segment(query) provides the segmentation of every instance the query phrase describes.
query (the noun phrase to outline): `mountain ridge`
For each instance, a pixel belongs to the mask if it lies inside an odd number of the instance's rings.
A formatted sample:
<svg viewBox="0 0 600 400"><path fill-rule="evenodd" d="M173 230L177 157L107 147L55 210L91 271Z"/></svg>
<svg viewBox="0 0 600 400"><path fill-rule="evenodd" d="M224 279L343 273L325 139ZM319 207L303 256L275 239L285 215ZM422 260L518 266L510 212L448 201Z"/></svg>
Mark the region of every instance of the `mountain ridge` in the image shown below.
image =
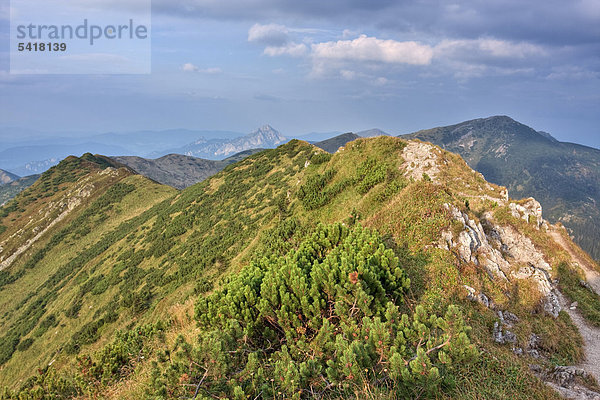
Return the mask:
<svg viewBox="0 0 600 400"><path fill-rule="evenodd" d="M251 149L233 155L223 160L209 160L178 154L170 154L154 159L149 159L133 156L113 156L111 158L129 167L138 173L159 183L171 186L177 189L183 189L210 177L223 169L228 165L238 161L264 149Z"/></svg>
<svg viewBox="0 0 600 400"><path fill-rule="evenodd" d="M600 200L600 150L583 145L560 142L506 116L497 116L467 121L453 125L423 130L400 137L411 139L416 138L439 145L448 150L459 154L475 169L482 173L492 182L508 187L511 193L519 197L533 196L542 203L549 219L553 223L559 221L568 227L577 242L596 259L600 259L600 231L598 227L600 223L600 212L596 205Z"/></svg>
<svg viewBox="0 0 600 400"><path fill-rule="evenodd" d="M506 189L486 181L459 156L427 143L383 136L349 142L333 155L298 139L244 158L208 179L181 191L156 184L100 155L66 159L1 210L1 260L6 260L33 235L43 234L0 273L0 329L0 383L11 385L7 397L43 395L62 397L167 398L193 396L195 391L216 396L285 396L344 398L378 392L382 398L407 397L496 398L504 396L558 400L559 396L547 386L528 366L533 363L551 376L553 361L574 366L584 354L577 332L556 297L558 277L566 294L581 289L571 258L547 236L554 230L542 217L540 205L534 199L510 200ZM94 186L92 198L73 207L69 216L43 231L90 183ZM26 225L33 214L42 218L42 224ZM573 274L574 280L563 279L562 270Z"/></svg>
<svg viewBox="0 0 600 400"><path fill-rule="evenodd" d="M162 153L173 153L214 160L220 160L237 153L255 148L272 148L289 140L283 136L277 131L267 124L244 136L232 139L212 139L208 140L200 138L194 142L179 148L169 150Z"/></svg>
<svg viewBox="0 0 600 400"><path fill-rule="evenodd" d="M20 178L19 176L8 171L7 171L0 169L0 185L8 184L9 183L17 180Z"/></svg>

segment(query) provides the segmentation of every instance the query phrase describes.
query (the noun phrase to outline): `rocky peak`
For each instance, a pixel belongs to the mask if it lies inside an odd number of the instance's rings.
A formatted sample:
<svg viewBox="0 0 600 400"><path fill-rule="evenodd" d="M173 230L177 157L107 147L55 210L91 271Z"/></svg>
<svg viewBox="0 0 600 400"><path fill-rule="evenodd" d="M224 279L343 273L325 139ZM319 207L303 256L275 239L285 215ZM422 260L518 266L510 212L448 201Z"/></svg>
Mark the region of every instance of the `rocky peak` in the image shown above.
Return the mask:
<svg viewBox="0 0 600 400"><path fill-rule="evenodd" d="M278 144L283 142L287 139L283 136L276 130L270 126L271 125L266 124L249 134L248 136L261 141L266 142L270 142L274 144Z"/></svg>
<svg viewBox="0 0 600 400"><path fill-rule="evenodd" d="M438 164L438 159L442 152L440 148L431 144L418 141L409 141L408 144L403 151L402 156L405 161L403 167L405 171L405 175L417 180L423 179L424 174L425 174L434 180L439 172L440 168Z"/></svg>
<svg viewBox="0 0 600 400"><path fill-rule="evenodd" d="M526 199L519 202L511 202L509 206L511 213L515 218L520 218L527 222L534 222L538 229L544 226L547 230L548 225L546 221L542 217L542 206L538 201L531 197Z"/></svg>

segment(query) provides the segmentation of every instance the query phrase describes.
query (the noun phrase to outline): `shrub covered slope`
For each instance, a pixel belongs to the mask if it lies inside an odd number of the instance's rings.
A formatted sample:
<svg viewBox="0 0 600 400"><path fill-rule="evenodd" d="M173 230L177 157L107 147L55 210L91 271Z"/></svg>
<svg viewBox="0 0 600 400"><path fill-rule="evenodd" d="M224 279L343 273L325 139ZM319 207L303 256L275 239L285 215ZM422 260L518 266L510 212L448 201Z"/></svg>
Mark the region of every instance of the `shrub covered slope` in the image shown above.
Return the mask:
<svg viewBox="0 0 600 400"><path fill-rule="evenodd" d="M568 257L552 245L542 227L534 221L514 216L501 188L488 183L456 156L434 147L389 137L355 140L334 156L299 140L247 157L205 181L178 192L94 159L67 159L2 209L4 231L0 235L4 261L28 239L47 229L0 273L1 336L0 383L6 386L4 398L62 398L85 397L118 398L424 398L504 398L524 395L532 399L556 397L526 366L533 361L526 351L532 332L542 337L536 348L541 368L576 363L582 355L577 333L564 311L556 318L542 311L547 294L533 277L523 277L518 254L503 253L505 281L491 274L483 252L466 259L460 239L468 227L456 219L459 211L475 224L487 221L486 229L515 231L527 238L549 265L569 267ZM45 220L33 234L26 219L58 199L44 194L79 196L90 181L94 188L55 224ZM497 310L509 311L518 321L509 326L515 338L505 345L493 341ZM481 293L487 302L470 301Z"/></svg>

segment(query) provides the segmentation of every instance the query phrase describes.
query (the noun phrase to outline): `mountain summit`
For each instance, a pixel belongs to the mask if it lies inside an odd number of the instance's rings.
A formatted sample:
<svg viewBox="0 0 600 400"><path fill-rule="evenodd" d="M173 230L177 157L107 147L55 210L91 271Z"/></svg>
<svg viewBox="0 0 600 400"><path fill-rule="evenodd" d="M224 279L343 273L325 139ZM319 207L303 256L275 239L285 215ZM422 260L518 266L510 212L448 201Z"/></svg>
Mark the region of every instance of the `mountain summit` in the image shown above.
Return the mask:
<svg viewBox="0 0 600 400"><path fill-rule="evenodd" d="M173 153L202 158L215 160L216 159L220 160L237 153L252 149L261 148L273 148L289 140L276 130L267 124L244 136L228 140L226 139L214 139L208 140L200 138L194 142L180 148L170 150L169 153Z"/></svg>
<svg viewBox="0 0 600 400"><path fill-rule="evenodd" d="M455 125L424 130L401 136L408 139L418 139L438 145L449 151L460 154L472 168L483 174L488 181L507 187L515 197L535 197L544 207L546 217L552 222L560 222L568 228L578 244L595 258L600 260L600 211L597 206L600 202L600 150L576 144L560 142L545 132L539 132L506 116L495 116L463 122Z"/></svg>
<svg viewBox="0 0 600 400"><path fill-rule="evenodd" d="M282 136L279 132L272 127L270 125L266 124L244 137L247 138L256 140L260 143L268 143L273 145L277 145L282 143L286 141L286 138Z"/></svg>
<svg viewBox="0 0 600 400"><path fill-rule="evenodd" d="M382 130L377 128L372 128L374 129L370 129L362 131L355 133L360 137L367 138L379 136L390 136L390 135Z"/></svg>

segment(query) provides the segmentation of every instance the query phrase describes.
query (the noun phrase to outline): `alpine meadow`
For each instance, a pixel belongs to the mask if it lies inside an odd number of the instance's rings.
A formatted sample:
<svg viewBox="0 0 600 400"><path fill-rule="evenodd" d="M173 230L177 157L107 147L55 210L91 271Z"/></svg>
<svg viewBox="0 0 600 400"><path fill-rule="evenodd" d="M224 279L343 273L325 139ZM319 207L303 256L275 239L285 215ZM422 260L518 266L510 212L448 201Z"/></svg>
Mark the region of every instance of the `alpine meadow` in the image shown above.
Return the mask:
<svg viewBox="0 0 600 400"><path fill-rule="evenodd" d="M416 398L463 399L524 398L532 399L591 398L597 397L600 360L594 335L600 333L600 266L571 240L565 227L545 221L540 204L533 198L513 199L506 188L487 182L481 174L471 169L461 157L429 143L386 136L351 140L332 154L299 139L247 156L201 182L180 190L152 181L112 158L88 154L64 159L0 209L0 382L2 399L126 399L209 398L252 399Z"/></svg>

